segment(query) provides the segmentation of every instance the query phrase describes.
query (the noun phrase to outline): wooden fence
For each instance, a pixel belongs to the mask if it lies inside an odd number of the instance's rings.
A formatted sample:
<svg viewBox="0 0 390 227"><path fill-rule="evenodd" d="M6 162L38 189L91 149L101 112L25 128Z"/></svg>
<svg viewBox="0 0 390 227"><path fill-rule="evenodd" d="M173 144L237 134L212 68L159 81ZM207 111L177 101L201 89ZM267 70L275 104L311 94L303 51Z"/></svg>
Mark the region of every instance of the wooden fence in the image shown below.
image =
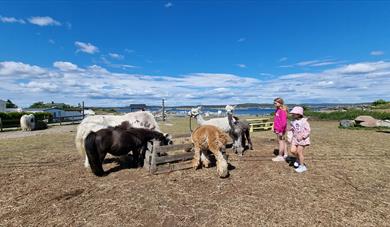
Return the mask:
<svg viewBox="0 0 390 227"><path fill-rule="evenodd" d="M246 119L248 122L250 126L250 132L253 132L259 130L271 130L273 127L273 123L271 120L271 118L255 118L251 119Z"/></svg>

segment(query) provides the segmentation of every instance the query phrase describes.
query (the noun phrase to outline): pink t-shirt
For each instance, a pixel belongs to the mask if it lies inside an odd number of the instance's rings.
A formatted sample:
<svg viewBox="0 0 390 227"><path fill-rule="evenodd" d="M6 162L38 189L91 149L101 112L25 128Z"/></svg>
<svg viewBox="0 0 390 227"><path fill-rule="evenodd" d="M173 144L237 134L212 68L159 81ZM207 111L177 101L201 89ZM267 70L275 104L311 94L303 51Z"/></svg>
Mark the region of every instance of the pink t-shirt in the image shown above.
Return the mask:
<svg viewBox="0 0 390 227"><path fill-rule="evenodd" d="M279 108L275 111L274 122L274 132L276 133L280 133L284 134L286 132L287 124L287 112L284 110Z"/></svg>

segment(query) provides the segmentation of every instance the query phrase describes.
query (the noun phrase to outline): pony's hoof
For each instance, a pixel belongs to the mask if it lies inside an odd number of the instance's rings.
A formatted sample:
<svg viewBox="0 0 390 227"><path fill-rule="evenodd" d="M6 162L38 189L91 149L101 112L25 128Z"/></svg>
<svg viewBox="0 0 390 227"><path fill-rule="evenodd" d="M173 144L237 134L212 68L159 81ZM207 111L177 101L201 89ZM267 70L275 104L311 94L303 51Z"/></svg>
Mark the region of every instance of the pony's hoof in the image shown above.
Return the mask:
<svg viewBox="0 0 390 227"><path fill-rule="evenodd" d="M203 161L202 163L203 167L208 168L210 167L210 162L208 161Z"/></svg>
<svg viewBox="0 0 390 227"><path fill-rule="evenodd" d="M227 169L226 170L218 171L218 174L220 178L225 178L229 176L229 173Z"/></svg>
<svg viewBox="0 0 390 227"><path fill-rule="evenodd" d="M192 165L193 169L196 170L199 168L199 162L194 162L193 160Z"/></svg>

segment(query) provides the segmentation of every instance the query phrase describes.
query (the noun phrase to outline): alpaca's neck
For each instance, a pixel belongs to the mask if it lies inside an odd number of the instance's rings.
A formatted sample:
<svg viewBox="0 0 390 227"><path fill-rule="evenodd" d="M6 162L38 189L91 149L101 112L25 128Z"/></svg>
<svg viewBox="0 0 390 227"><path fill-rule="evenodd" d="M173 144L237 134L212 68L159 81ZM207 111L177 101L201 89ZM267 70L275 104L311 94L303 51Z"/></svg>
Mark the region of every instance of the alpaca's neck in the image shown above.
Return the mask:
<svg viewBox="0 0 390 227"><path fill-rule="evenodd" d="M228 120L229 124L232 129L234 128L233 115L232 113L228 112Z"/></svg>
<svg viewBox="0 0 390 227"><path fill-rule="evenodd" d="M201 115L200 113L198 116L197 114L196 120L197 118L197 122L200 126L201 124L202 126L205 121Z"/></svg>

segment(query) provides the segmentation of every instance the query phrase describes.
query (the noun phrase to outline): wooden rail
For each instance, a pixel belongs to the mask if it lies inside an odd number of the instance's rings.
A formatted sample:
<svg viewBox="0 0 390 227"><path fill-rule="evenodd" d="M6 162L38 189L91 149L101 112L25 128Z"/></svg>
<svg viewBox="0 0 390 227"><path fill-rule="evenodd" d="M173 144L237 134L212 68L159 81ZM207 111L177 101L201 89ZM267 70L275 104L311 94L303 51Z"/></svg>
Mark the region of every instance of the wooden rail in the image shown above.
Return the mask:
<svg viewBox="0 0 390 227"><path fill-rule="evenodd" d="M253 132L259 130L271 130L273 127L273 123L270 118L255 118L251 119L246 119L250 126L250 132Z"/></svg>
<svg viewBox="0 0 390 227"><path fill-rule="evenodd" d="M148 148L145 154L144 164L144 168L152 174L165 173L184 169L191 168L191 163L187 161L193 159L194 153L191 148L192 148L192 143L176 144L172 145L160 146L158 141L153 141L148 144ZM179 134L172 137L177 138L190 137L190 134ZM178 153L176 154L172 154L173 152Z"/></svg>

